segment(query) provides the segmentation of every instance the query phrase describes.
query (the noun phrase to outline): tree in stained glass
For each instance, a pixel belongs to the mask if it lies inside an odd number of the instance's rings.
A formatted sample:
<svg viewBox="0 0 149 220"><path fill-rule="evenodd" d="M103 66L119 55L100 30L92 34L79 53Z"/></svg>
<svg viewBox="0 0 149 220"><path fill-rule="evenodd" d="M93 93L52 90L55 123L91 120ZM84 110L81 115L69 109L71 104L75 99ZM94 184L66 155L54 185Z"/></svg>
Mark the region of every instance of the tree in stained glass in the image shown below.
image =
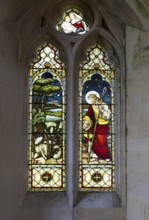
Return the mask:
<svg viewBox="0 0 149 220"><path fill-rule="evenodd" d="M78 10L74 8L73 8L66 10L63 15L62 19L57 23L56 28L59 32L66 34L73 33L80 34L84 34L89 30L89 26L88 25L83 19L82 13Z"/></svg>
<svg viewBox="0 0 149 220"><path fill-rule="evenodd" d="M39 48L36 55L36 59L32 62L30 66L29 83L29 191L63 191L65 188L65 84L66 80L65 77L65 66L63 62L59 59L59 53L56 47L49 43L47 43Z"/></svg>
<svg viewBox="0 0 149 220"><path fill-rule="evenodd" d="M96 44L87 51L87 59L81 64L80 69L79 82L80 80L80 91L79 95L80 103L80 185L80 191L106 191L114 189L114 182L115 158L114 154L115 150L115 128L114 113L115 109L114 94L114 77L115 73L114 68L112 64L109 60L108 55L104 48L99 45L100 44Z"/></svg>

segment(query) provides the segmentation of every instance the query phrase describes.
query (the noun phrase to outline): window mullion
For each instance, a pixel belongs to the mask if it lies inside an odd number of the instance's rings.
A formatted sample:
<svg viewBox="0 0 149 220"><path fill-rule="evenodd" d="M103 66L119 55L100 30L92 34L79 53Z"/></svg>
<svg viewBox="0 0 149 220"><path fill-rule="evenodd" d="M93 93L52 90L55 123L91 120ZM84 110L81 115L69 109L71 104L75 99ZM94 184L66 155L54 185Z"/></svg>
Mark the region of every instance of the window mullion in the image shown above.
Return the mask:
<svg viewBox="0 0 149 220"><path fill-rule="evenodd" d="M76 70L75 69L74 61L72 53L69 56L70 60L69 58L67 69L67 73L66 94L66 98L67 102L66 107L66 140L67 150L66 154L67 180L67 196L70 208L71 207L75 205L78 192L78 158L79 146L78 125L79 118L78 105L78 75Z"/></svg>

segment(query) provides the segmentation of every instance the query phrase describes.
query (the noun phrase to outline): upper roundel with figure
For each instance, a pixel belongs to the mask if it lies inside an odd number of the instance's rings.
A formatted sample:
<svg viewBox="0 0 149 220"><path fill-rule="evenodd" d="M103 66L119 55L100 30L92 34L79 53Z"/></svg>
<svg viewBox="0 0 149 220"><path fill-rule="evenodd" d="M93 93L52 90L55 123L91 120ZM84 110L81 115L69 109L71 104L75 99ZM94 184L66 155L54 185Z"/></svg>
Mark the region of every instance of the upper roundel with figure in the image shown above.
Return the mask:
<svg viewBox="0 0 149 220"><path fill-rule="evenodd" d="M65 34L75 33L76 34L85 34L88 30L89 32L89 27L87 23L85 22L81 13L79 10L71 8L71 9L66 10L63 14L62 19L59 21L58 22L56 26L57 31L58 31Z"/></svg>

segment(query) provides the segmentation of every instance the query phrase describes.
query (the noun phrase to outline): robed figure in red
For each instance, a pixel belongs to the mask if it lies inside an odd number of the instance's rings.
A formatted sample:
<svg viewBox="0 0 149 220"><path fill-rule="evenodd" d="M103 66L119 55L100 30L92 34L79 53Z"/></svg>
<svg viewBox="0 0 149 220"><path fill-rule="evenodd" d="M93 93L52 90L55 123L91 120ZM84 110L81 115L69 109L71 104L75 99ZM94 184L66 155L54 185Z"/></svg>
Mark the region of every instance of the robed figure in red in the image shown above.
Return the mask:
<svg viewBox="0 0 149 220"><path fill-rule="evenodd" d="M109 130L109 121L111 116L111 112L108 105L105 103L104 103L102 99L98 93L94 91L90 91L86 96L86 99L89 104L91 104L86 115L84 116L83 121L83 129L88 132L87 133L86 135L85 133L86 141L92 145L91 147L94 153L97 155L99 159L104 160L111 160L111 155L108 148L107 143L107 138Z"/></svg>

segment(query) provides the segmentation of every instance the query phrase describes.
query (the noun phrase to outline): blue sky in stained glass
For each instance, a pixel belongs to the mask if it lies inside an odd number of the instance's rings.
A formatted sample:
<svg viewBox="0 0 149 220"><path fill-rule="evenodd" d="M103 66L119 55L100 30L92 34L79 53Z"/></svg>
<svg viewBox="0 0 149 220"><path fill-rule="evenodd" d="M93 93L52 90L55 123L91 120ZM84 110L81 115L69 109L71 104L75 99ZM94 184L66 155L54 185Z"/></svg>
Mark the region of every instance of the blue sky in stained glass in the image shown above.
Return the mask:
<svg viewBox="0 0 149 220"><path fill-rule="evenodd" d="M107 103L108 104L112 103L111 102L111 92L110 85L107 81L106 82L100 74L96 73L92 75L91 79L87 80L84 84L82 93L82 97L83 103L86 103L85 96L89 91L94 91L98 92L101 97L102 95L103 89L106 88L106 91L103 97L102 96L103 101Z"/></svg>

